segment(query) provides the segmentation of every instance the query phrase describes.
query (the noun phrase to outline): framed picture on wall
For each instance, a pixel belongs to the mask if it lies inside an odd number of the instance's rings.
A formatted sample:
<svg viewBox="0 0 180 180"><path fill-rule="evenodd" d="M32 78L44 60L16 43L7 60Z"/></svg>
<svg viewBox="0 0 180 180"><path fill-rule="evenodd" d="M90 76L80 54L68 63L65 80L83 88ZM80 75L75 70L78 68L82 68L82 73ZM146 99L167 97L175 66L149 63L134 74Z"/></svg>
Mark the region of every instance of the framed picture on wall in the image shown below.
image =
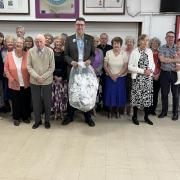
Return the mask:
<svg viewBox="0 0 180 180"><path fill-rule="evenodd" d="M0 14L29 14L30 12L30 1L28 0L0 0Z"/></svg>
<svg viewBox="0 0 180 180"><path fill-rule="evenodd" d="M36 14L36 18L67 18L69 19L73 18L77 18L79 15L79 0L35 0L35 6Z"/></svg>
<svg viewBox="0 0 180 180"><path fill-rule="evenodd" d="M110 14L108 15L119 14L124 14L125 12L125 0L83 0L83 12L84 14L95 15L101 15L101 14L105 15Z"/></svg>
<svg viewBox="0 0 180 180"><path fill-rule="evenodd" d="M180 38L180 15L177 15L176 18L176 27L175 28L176 40Z"/></svg>

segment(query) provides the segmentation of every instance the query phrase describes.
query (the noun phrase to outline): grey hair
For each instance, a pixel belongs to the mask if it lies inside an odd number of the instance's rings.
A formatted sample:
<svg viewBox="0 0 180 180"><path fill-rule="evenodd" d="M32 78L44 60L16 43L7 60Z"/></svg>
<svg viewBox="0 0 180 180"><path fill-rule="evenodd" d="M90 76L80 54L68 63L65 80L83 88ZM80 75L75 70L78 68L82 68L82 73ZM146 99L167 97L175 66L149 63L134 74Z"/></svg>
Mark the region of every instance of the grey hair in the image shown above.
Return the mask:
<svg viewBox="0 0 180 180"><path fill-rule="evenodd" d="M53 36L49 33L45 33L44 35L45 39L48 35L50 37L52 42L53 42Z"/></svg>
<svg viewBox="0 0 180 180"><path fill-rule="evenodd" d="M152 48L152 43L155 42L158 44L158 48L161 44L161 42L159 38L155 37L152 37L154 38L150 39L149 43L149 47Z"/></svg>
<svg viewBox="0 0 180 180"><path fill-rule="evenodd" d="M25 31L25 28L22 26L18 26L17 25L16 30L19 29L23 29L21 30Z"/></svg>
<svg viewBox="0 0 180 180"><path fill-rule="evenodd" d="M135 38L134 38L131 36L127 36L125 39L125 43L126 45L128 41L132 41L135 46Z"/></svg>

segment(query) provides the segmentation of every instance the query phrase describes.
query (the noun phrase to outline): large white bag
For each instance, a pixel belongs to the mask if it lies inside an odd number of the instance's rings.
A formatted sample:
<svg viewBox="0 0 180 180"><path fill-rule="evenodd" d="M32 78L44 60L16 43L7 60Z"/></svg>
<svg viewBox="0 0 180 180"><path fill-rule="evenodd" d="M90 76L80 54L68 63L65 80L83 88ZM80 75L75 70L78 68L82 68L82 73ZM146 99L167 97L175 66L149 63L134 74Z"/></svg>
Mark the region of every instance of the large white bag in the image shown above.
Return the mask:
<svg viewBox="0 0 180 180"><path fill-rule="evenodd" d="M79 66L78 67L72 68L70 73L69 82L68 93L69 91L69 102L71 106L80 110L84 112L90 111L95 105L98 88L98 81L95 73L92 67L92 66L83 67Z"/></svg>

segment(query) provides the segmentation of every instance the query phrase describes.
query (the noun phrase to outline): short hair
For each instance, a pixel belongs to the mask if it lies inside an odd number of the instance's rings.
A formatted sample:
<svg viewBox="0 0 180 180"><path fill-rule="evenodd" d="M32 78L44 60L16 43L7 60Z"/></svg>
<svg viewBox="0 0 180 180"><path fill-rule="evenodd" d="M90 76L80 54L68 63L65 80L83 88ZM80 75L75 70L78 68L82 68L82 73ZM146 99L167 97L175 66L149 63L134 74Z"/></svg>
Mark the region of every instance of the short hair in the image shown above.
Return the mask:
<svg viewBox="0 0 180 180"><path fill-rule="evenodd" d="M18 26L17 25L16 30L19 29L23 29L24 32L25 28L22 26Z"/></svg>
<svg viewBox="0 0 180 180"><path fill-rule="evenodd" d="M167 34L171 33L175 35L176 34L172 31L168 31L166 34L167 37Z"/></svg>
<svg viewBox="0 0 180 180"><path fill-rule="evenodd" d="M3 39L3 41L2 41L1 45L4 45L4 34L1 32L0 33L0 37L2 37Z"/></svg>
<svg viewBox="0 0 180 180"><path fill-rule="evenodd" d="M4 39L4 35L1 31L0 33L0 37L3 37Z"/></svg>
<svg viewBox="0 0 180 180"><path fill-rule="evenodd" d="M113 43L116 42L120 43L121 47L123 43L123 41L121 37L114 37L111 41L111 45L115 44Z"/></svg>
<svg viewBox="0 0 180 180"><path fill-rule="evenodd" d="M134 38L131 36L126 36L125 40L125 44L127 44L128 41L132 41L134 45L135 43L135 38Z"/></svg>
<svg viewBox="0 0 180 180"><path fill-rule="evenodd" d="M150 39L149 43L149 47L152 48L152 43L155 42L159 45L157 46L160 47L161 43L160 39L156 37L152 37L154 38Z"/></svg>
<svg viewBox="0 0 180 180"><path fill-rule="evenodd" d="M108 38L108 34L106 33L102 33L101 32L100 37L104 35Z"/></svg>
<svg viewBox="0 0 180 180"><path fill-rule="evenodd" d="M44 35L45 39L46 37L50 37L52 43L53 41L53 36L49 33L45 33Z"/></svg>
<svg viewBox="0 0 180 180"><path fill-rule="evenodd" d="M76 17L76 22L79 21L84 21L85 24L85 19L82 17L78 17L77 19Z"/></svg>
<svg viewBox="0 0 180 180"><path fill-rule="evenodd" d="M16 43L18 39L22 40L24 45L25 39L22 37L18 37L14 39L14 43Z"/></svg>
<svg viewBox="0 0 180 180"><path fill-rule="evenodd" d="M10 35L7 35L5 38L5 42L9 41L10 40L14 41L13 42L14 44L15 40L14 36Z"/></svg>
<svg viewBox="0 0 180 180"><path fill-rule="evenodd" d="M61 33L61 37L64 38L64 37L67 38L68 36L68 34L66 33Z"/></svg>
<svg viewBox="0 0 180 180"><path fill-rule="evenodd" d="M140 45L140 41L145 39L145 38L149 36L145 34L143 34L139 36L138 39L138 47Z"/></svg>
<svg viewBox="0 0 180 180"><path fill-rule="evenodd" d="M60 40L63 44L63 38L60 36L55 36L53 39L53 41Z"/></svg>
<svg viewBox="0 0 180 180"><path fill-rule="evenodd" d="M31 36L27 36L25 39L25 43L27 41L31 41L32 42L32 46L34 46L34 41L32 37Z"/></svg>

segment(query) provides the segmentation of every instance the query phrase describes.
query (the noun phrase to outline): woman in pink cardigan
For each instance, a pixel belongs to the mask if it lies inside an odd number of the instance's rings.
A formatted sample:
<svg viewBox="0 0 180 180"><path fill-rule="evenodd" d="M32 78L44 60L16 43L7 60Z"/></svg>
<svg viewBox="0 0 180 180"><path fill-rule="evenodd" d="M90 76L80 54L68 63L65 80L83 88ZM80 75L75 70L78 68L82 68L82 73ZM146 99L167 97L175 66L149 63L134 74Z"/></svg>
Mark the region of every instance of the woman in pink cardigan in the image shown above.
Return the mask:
<svg viewBox="0 0 180 180"><path fill-rule="evenodd" d="M5 61L5 65L4 67L5 73L8 79L8 85L10 90L10 94L12 99L12 108L14 124L15 126L19 126L20 122L20 118L21 119L26 123L30 123L29 116L30 118L31 106L31 100L30 83L29 74L27 70L27 58L28 52L23 51L24 39L20 37L16 40L15 44L15 48L12 52L8 52Z"/></svg>

